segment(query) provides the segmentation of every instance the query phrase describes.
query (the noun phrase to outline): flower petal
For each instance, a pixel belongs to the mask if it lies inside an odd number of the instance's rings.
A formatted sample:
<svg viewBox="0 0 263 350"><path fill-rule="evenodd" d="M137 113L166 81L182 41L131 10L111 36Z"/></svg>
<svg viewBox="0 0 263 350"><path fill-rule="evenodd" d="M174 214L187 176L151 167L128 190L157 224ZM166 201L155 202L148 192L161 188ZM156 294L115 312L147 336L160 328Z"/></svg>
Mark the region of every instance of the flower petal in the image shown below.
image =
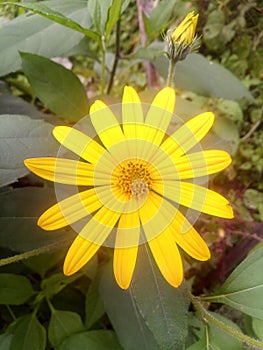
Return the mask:
<svg viewBox="0 0 263 350"><path fill-rule="evenodd" d="M210 257L210 252L205 242L202 238L192 226L187 221L188 229L186 232L182 233L181 234L182 228L187 220L178 210L175 216L174 220L170 227L171 227L171 232L177 244L188 254L192 257L196 259L202 261L207 261Z"/></svg>
<svg viewBox="0 0 263 350"><path fill-rule="evenodd" d="M133 274L136 262L140 232L140 224L139 217L137 212L130 214L125 214L121 216L119 221L116 239L114 253L114 261L113 259L114 273L115 277L118 284L122 289L126 289L129 287Z"/></svg>
<svg viewBox="0 0 263 350"><path fill-rule="evenodd" d="M160 147L172 158L175 163L177 158L188 151L193 147L205 136L212 126L214 121L214 116L212 112L207 112L199 115L193 118L186 123L182 126L175 132L166 139Z"/></svg>
<svg viewBox="0 0 263 350"><path fill-rule="evenodd" d="M71 224L90 214L99 209L102 205L94 189L90 189L76 194L61 201L56 204L43 213L38 220L38 225L45 230L53 230L61 228Z"/></svg>
<svg viewBox="0 0 263 350"><path fill-rule="evenodd" d="M166 198L189 208L191 208L207 214L225 218L233 218L233 211L227 199L218 193L195 184L184 182L169 182L167 180L161 188L159 184L154 185L154 190L159 193L163 193Z"/></svg>
<svg viewBox="0 0 263 350"><path fill-rule="evenodd" d="M94 164L105 150L102 146L80 131L70 127L64 126L58 126L53 129L53 135L62 145L70 150L87 161Z"/></svg>
<svg viewBox="0 0 263 350"><path fill-rule="evenodd" d="M122 118L124 134L126 138L137 138L139 135L138 129L144 122L143 112L141 102L136 90L129 86L125 86L123 95L122 104Z"/></svg>
<svg viewBox="0 0 263 350"><path fill-rule="evenodd" d="M150 126L148 133L144 135L144 138L149 141L153 142L158 145L160 144L164 136L172 117L174 111L175 103L175 90L169 87L166 87L159 92L155 97L150 107L145 120L145 124Z"/></svg>
<svg viewBox="0 0 263 350"><path fill-rule="evenodd" d="M80 234L83 238L100 245L104 242L120 217L121 213L114 212L103 206L98 210L85 226L81 231Z"/></svg>
<svg viewBox="0 0 263 350"><path fill-rule="evenodd" d="M90 107L90 115L91 121L93 125L97 132L100 139L106 148L110 147L117 142L125 140L125 138L121 128L115 116L109 107L100 100L96 100Z"/></svg>
<svg viewBox="0 0 263 350"><path fill-rule="evenodd" d="M94 165L78 161L68 159L58 158L53 158L32 158L24 160L25 165L34 173L39 176L50 181L66 184L72 185L85 186L92 186L94 182L93 178L94 170Z"/></svg>
<svg viewBox="0 0 263 350"><path fill-rule="evenodd" d="M63 270L64 274L68 276L73 274L80 270L95 254L100 247L101 246L88 241L79 235L78 235L72 244L68 251L65 259L64 264Z"/></svg>
<svg viewBox="0 0 263 350"><path fill-rule="evenodd" d="M172 179L186 179L200 177L215 173L220 171L224 169L229 166L232 160L228 153L224 151L218 150L205 150L207 151L198 152L179 157L176 161L175 164L176 171L175 175Z"/></svg>
<svg viewBox="0 0 263 350"><path fill-rule="evenodd" d="M175 243L169 227L169 228L159 235L153 239L148 242L149 245L154 258L162 274L169 284L177 288L182 282L183 278L183 270L182 261L176 243ZM145 231L146 236L147 238L147 234Z"/></svg>

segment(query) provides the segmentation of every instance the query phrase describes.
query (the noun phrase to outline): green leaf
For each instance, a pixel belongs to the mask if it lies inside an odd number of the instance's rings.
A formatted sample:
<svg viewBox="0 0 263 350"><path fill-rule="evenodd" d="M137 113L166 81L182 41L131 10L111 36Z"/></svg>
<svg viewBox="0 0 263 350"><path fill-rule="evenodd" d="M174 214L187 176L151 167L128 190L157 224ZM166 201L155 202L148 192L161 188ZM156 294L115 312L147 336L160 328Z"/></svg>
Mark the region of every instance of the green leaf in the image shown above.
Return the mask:
<svg viewBox="0 0 263 350"><path fill-rule="evenodd" d="M46 297L51 298L55 295L59 293L61 291L69 284L76 280L80 276L77 274L75 274L71 276L66 276L62 273L56 273L45 279L41 281L41 287Z"/></svg>
<svg viewBox="0 0 263 350"><path fill-rule="evenodd" d="M189 302L187 296L187 292L184 285L179 288L174 288L169 285L159 271L145 246L140 246L135 272L131 286L127 291L121 290L116 284L110 267L104 272L100 290L103 300L105 304L105 308L121 343L126 350L135 349L170 349L179 350L183 349L187 332L187 314Z"/></svg>
<svg viewBox="0 0 263 350"><path fill-rule="evenodd" d="M217 135L220 139L224 141L225 150L229 152L232 156L233 155L237 152L238 148L240 142L239 131L236 124L230 119L225 117L219 117L218 119L217 117L213 126L213 133Z"/></svg>
<svg viewBox="0 0 263 350"><path fill-rule="evenodd" d="M12 335L7 333L5 333L0 335L0 350L10 350L10 346L12 337Z"/></svg>
<svg viewBox="0 0 263 350"><path fill-rule="evenodd" d="M119 19L120 17L121 10L122 4L122 0L113 0L112 3L111 7L109 8L107 21L106 23L105 36L106 40L107 40L113 28Z"/></svg>
<svg viewBox="0 0 263 350"><path fill-rule="evenodd" d="M61 13L53 10L47 6L42 2L41 4L37 3L28 3L24 2L22 3L16 2L12 3L12 4L29 10L46 18L69 28L79 32L95 40L100 41L100 37L97 33L86 28L85 28L75 21L65 16Z"/></svg>
<svg viewBox="0 0 263 350"><path fill-rule="evenodd" d="M112 0L89 0L87 5L88 9L88 11L93 19L94 24L97 31L99 33L102 35L106 34L105 33L105 29L108 18L108 13L110 8L112 4Z"/></svg>
<svg viewBox="0 0 263 350"><path fill-rule="evenodd" d="M252 318L252 327L255 334L262 342L263 340L263 321L262 319Z"/></svg>
<svg viewBox="0 0 263 350"><path fill-rule="evenodd" d="M13 335L11 343L10 350L27 350L31 349L38 350L45 350L46 346L46 332L45 328L41 325L34 314L23 316L17 320L14 326Z"/></svg>
<svg viewBox="0 0 263 350"><path fill-rule="evenodd" d="M6 273L2 273L0 276L0 304L19 305L25 303L34 293L32 286L30 282L26 277L13 274Z"/></svg>
<svg viewBox="0 0 263 350"><path fill-rule="evenodd" d="M163 31L166 29L169 24L169 20L171 16L174 7L177 0L163 0L151 11L150 16L148 19L145 15L144 19L146 32L149 39L152 39L157 36Z"/></svg>
<svg viewBox="0 0 263 350"><path fill-rule="evenodd" d="M102 300L99 294L98 287L99 283L99 279L98 278L91 281L86 297L85 306L85 310L86 320L85 325L88 330L90 328L103 316L104 312L104 305Z"/></svg>
<svg viewBox="0 0 263 350"><path fill-rule="evenodd" d="M71 335L59 346L58 345L57 350L89 349L96 350L123 350L119 344L114 332L106 330L92 330L94 331L89 331Z"/></svg>
<svg viewBox="0 0 263 350"><path fill-rule="evenodd" d="M62 229L55 232L48 232L43 230L37 226L37 219L45 210L56 202L54 190L50 188L32 187L25 187L17 189L3 192L0 195L0 246L3 247L8 248L14 251L23 252L41 247L50 244L61 241L70 240L73 236L72 232L71 232L66 229Z"/></svg>
<svg viewBox="0 0 263 350"><path fill-rule="evenodd" d="M256 101L247 89L236 76L235 76L228 70L222 66L209 60L200 54L193 53L188 55L186 59L177 63L175 73L174 82L177 87L185 90L192 91L200 95L211 96L232 100L238 100L245 98L249 101L254 103ZM167 77L168 65L168 61L166 57L161 57L153 62L160 74L165 78Z"/></svg>
<svg viewBox="0 0 263 350"><path fill-rule="evenodd" d="M27 53L21 53L22 63L23 69L32 87L36 94L47 106L51 110L61 117L69 121L76 121L88 114L89 108L89 104L85 89L76 75L69 70L45 57Z"/></svg>
<svg viewBox="0 0 263 350"><path fill-rule="evenodd" d="M263 320L263 300L262 296L263 290L263 246L260 246L258 249L254 249L247 257L231 274L220 289L216 293L216 295L204 298L212 302L217 302L226 304L251 316Z"/></svg>
<svg viewBox="0 0 263 350"><path fill-rule="evenodd" d="M189 302L186 286L183 283L179 288L175 288L169 285L159 271L150 253L148 246L142 246L137 261L137 268L132 285L131 291L138 310L148 326L160 348L179 350L183 349L187 333L187 317Z"/></svg>
<svg viewBox="0 0 263 350"><path fill-rule="evenodd" d="M52 133L53 126L41 120L34 120L26 116L20 115L0 115L0 122L1 126L0 131L0 146L1 150L0 165L1 172L0 179L0 187L15 182L19 178L28 174L29 170L24 165L23 160L27 158L39 156L55 156L58 150L58 145L53 136Z"/></svg>
<svg viewBox="0 0 263 350"><path fill-rule="evenodd" d="M84 35L71 29L51 21L38 15L32 15L24 14L4 24L0 29L0 76L16 71L21 67L21 63L19 51L25 51L35 53L49 57L53 57L60 56L67 52L80 42ZM41 4L49 6L52 10L57 11L79 23L81 26L90 27L92 24L92 20L86 8L88 2L81 0L52 0L40 2Z"/></svg>
<svg viewBox="0 0 263 350"><path fill-rule="evenodd" d="M80 315L74 312L68 311L57 310L52 308L51 312L51 316L48 328L48 337L50 342L52 346L56 347L64 341L66 337L70 336L71 334L79 332L83 330L83 324Z"/></svg>
<svg viewBox="0 0 263 350"><path fill-rule="evenodd" d="M120 289L115 280L112 268L112 261L105 266L100 285L100 293L104 303L105 309L121 344L125 350L160 350L160 349L153 335L145 321L140 314L132 295L131 289L125 290Z"/></svg>
<svg viewBox="0 0 263 350"><path fill-rule="evenodd" d="M187 348L187 350L220 350L224 349L239 350L243 350L242 342L236 339L231 335L226 332L222 329L209 322L205 328L205 331L203 335L200 340L196 343ZM209 312L213 317L222 322L233 329L240 332L239 327L234 323L228 319L219 314L213 312Z"/></svg>

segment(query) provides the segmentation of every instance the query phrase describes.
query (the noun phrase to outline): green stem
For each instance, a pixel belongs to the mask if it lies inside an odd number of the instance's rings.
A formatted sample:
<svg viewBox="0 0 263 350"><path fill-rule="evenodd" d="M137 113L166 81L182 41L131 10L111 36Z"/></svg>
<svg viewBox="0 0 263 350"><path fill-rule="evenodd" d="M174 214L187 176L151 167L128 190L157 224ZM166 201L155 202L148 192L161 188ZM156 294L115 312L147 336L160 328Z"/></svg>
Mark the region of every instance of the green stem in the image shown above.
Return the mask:
<svg viewBox="0 0 263 350"><path fill-rule="evenodd" d="M197 311L199 311L204 321L204 322L208 323L210 322L212 323L219 328L220 328L226 332L230 335L239 340L258 349L263 349L263 342L259 341L244 334L238 331L227 325L221 321L215 318L205 309L200 301L195 297L191 294L190 293L190 298L193 304Z"/></svg>
<svg viewBox="0 0 263 350"><path fill-rule="evenodd" d="M120 18L117 23L116 30L115 50L115 56L113 66L111 73L109 82L107 90L107 94L109 94L111 90L113 83L116 70L120 56Z"/></svg>
<svg viewBox="0 0 263 350"><path fill-rule="evenodd" d="M106 53L106 48L104 35L101 39L101 44L102 42L101 48L102 52L101 69L101 97L102 101L104 99L105 85L105 71Z"/></svg>
<svg viewBox="0 0 263 350"><path fill-rule="evenodd" d="M168 71L167 84L168 87L171 87L173 83L173 79L175 68L177 61L171 58L169 62L169 67Z"/></svg>
<svg viewBox="0 0 263 350"><path fill-rule="evenodd" d="M44 253L49 252L58 248L63 247L68 240L64 240L45 246L23 253L19 254L6 258L1 259L0 262L0 267L3 266L16 262Z"/></svg>
<svg viewBox="0 0 263 350"><path fill-rule="evenodd" d="M17 319L13 311L9 305L5 305L9 313L14 321Z"/></svg>

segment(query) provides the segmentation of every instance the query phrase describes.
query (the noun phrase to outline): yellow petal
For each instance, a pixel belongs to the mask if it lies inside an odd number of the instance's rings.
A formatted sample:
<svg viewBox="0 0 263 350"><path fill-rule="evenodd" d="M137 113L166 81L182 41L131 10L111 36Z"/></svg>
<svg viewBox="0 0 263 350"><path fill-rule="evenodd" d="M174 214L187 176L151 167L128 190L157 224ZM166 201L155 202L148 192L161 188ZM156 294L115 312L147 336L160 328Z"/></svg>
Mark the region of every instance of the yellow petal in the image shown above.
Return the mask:
<svg viewBox="0 0 263 350"><path fill-rule="evenodd" d="M90 108L90 115L91 121L99 136L102 142L107 149L117 142L125 140L125 138L121 128L115 116L109 107L100 100L96 100Z"/></svg>
<svg viewBox="0 0 263 350"><path fill-rule="evenodd" d="M182 282L183 278L183 269L181 257L172 235L169 228L162 233L153 239L148 242L149 245L154 258L162 274L169 284L177 288Z"/></svg>
<svg viewBox="0 0 263 350"><path fill-rule="evenodd" d="M90 189L76 194L61 201L56 204L43 213L38 220L38 225L42 228L46 230L53 230L61 228L71 224L90 214L99 209L102 205L94 189Z"/></svg>
<svg viewBox="0 0 263 350"><path fill-rule="evenodd" d="M122 289L126 289L129 287L133 274L136 262L140 232L140 224L139 217L137 212L130 214L125 214L121 216L118 226L116 240L115 245L113 265L114 269L114 273L116 280L118 284Z"/></svg>
<svg viewBox="0 0 263 350"><path fill-rule="evenodd" d="M159 92L155 97L151 105L146 117L145 122L146 125L152 126L144 137L147 140L153 142L158 145L160 144L164 136L172 117L174 111L175 101L175 94L174 89L170 88L171 87L166 87Z"/></svg>
<svg viewBox="0 0 263 350"><path fill-rule="evenodd" d="M50 181L66 184L75 185L82 186L80 185L88 186L92 186L94 182L93 178L94 170L94 165L85 163L84 162L67 159L59 158L31 158L24 161L25 165L34 173L39 176Z"/></svg>
<svg viewBox="0 0 263 350"><path fill-rule="evenodd" d="M159 193L163 193L165 197L175 202L192 209L197 210L204 213L216 216L226 218L233 218L233 211L227 199L218 193L195 184L184 182L170 182L166 181L159 191L159 184L154 185L154 190Z"/></svg>
<svg viewBox="0 0 263 350"><path fill-rule="evenodd" d="M83 133L75 129L65 126L58 126L53 129L53 135L62 145L70 150L87 161L92 163L96 163L98 159L105 150L102 146Z"/></svg>
<svg viewBox="0 0 263 350"><path fill-rule="evenodd" d="M176 159L188 151L193 147L205 136L212 126L214 120L214 116L212 112L207 112L199 115L193 118L186 123L175 132L166 139L160 147L164 151L172 158L175 163Z"/></svg>
<svg viewBox="0 0 263 350"><path fill-rule="evenodd" d="M202 152L198 152L179 157L175 163L176 173L174 173L173 179L186 179L200 177L215 173L220 171L224 169L229 166L231 162L231 158L227 152L219 150L207 150Z"/></svg>
<svg viewBox="0 0 263 350"><path fill-rule="evenodd" d="M64 274L68 276L73 274L80 270L94 255L100 247L101 246L88 241L79 235L78 235L74 241L69 249L65 259L64 264L63 271L64 269Z"/></svg>
<svg viewBox="0 0 263 350"><path fill-rule="evenodd" d="M80 235L84 238L90 241L100 245L105 241L112 229L113 229L121 214L112 211L105 207L101 207L92 217L82 230L81 229Z"/></svg>
<svg viewBox="0 0 263 350"><path fill-rule="evenodd" d="M122 104L122 118L124 134L126 138L136 138L139 136L139 132L137 130L139 124L143 124L144 120L142 107L140 99L136 91L131 87L125 86L123 95Z"/></svg>
<svg viewBox="0 0 263 350"><path fill-rule="evenodd" d="M196 259L202 261L207 261L210 257L210 252L205 242L202 238L190 224L191 223L187 223L189 228L186 232L182 233L181 232L186 220L186 219L178 210L173 221L170 227L171 228L171 232L177 244L188 254L192 257Z"/></svg>

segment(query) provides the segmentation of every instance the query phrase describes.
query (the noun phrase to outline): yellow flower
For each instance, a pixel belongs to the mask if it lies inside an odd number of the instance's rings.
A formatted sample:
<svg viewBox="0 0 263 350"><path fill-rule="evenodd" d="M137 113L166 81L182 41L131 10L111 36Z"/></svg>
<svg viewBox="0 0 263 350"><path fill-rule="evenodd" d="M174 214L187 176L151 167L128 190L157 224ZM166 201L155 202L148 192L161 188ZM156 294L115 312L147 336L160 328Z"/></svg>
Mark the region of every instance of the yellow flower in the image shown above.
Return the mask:
<svg viewBox="0 0 263 350"><path fill-rule="evenodd" d="M180 26L176 27L171 36L174 45L182 46L181 45L189 46L193 41L195 34L196 27L199 15L194 16L194 11L189 13L179 25Z"/></svg>
<svg viewBox="0 0 263 350"><path fill-rule="evenodd" d="M175 287L181 284L183 277L183 268L178 246L184 249L190 256L201 261L209 260L210 254L208 246L177 207L181 205L204 213L232 219L233 213L228 201L217 193L190 181L219 171L231 164L230 156L222 150L199 150L188 153L207 133L213 124L214 116L211 112L201 114L190 120L174 132L170 132L168 128L173 114L175 102L175 91L168 87L163 89L157 94L147 112L144 113L143 106L135 90L125 86L121 108L121 121L119 122L111 109L100 100L95 101L90 110L90 120L97 134L93 139L75 128L64 126L55 127L53 132L55 137L63 146L72 151L83 160L77 160L58 158L34 158L25 160L26 166L37 175L55 182L75 186L76 193L60 201L42 214L37 224L46 230L52 230L71 225L88 216L88 218L69 250L64 263L64 273L69 276L82 268L94 255L102 244L115 246L113 263L115 277L120 287L127 290L131 281L137 257L138 245L147 242L160 271L168 282ZM77 191L80 186L86 186L82 192Z"/></svg>

